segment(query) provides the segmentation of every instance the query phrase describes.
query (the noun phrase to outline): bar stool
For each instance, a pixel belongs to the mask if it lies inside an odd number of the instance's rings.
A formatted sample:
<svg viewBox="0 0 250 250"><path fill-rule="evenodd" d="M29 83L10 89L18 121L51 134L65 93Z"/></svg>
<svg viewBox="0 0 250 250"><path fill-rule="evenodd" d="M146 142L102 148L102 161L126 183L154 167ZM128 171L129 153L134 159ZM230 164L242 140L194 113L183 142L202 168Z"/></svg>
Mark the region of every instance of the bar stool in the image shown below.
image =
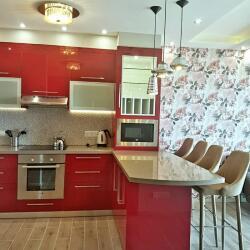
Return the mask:
<svg viewBox="0 0 250 250"><path fill-rule="evenodd" d="M208 143L204 141L199 141L194 147L191 153L188 155L184 157L183 158L190 162L195 163L202 159L203 156L205 155L207 148Z"/></svg>
<svg viewBox="0 0 250 250"><path fill-rule="evenodd" d="M208 170L213 173L217 172L219 170L219 166L221 161L223 151L223 147L218 145L211 145L208 149L206 153L201 160L199 160L196 164L203 168Z"/></svg>
<svg viewBox="0 0 250 250"><path fill-rule="evenodd" d="M188 155L190 152L192 148L193 144L193 139L191 138L186 138L181 146L174 154L180 157L184 157Z"/></svg>
<svg viewBox="0 0 250 250"><path fill-rule="evenodd" d="M201 186L193 188L199 193L200 197L200 227L199 250L203 249L204 224L205 218L204 208L205 204L205 195L211 195L212 197L213 207L214 227L217 227L216 211L215 202L215 195L222 195L222 222L221 220L222 228L222 249L224 249L225 243L225 239L224 235L225 227L226 203L226 196L235 197L237 214L238 240L239 238L239 249L243 250L242 228L241 225L241 215L240 196L248 170L249 166L250 158L250 154L245 152L239 151L233 151L224 163L216 174L217 174L225 178L225 183L207 186ZM218 230L214 230L215 236L216 246L218 246L217 231Z"/></svg>

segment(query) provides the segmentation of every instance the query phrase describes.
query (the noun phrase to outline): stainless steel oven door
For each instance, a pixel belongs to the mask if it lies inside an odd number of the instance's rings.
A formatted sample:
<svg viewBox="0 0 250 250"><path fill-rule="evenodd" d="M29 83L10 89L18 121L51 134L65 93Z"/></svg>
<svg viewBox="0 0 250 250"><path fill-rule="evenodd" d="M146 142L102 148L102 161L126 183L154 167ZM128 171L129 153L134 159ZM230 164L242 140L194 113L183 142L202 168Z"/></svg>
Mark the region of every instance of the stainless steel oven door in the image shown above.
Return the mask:
<svg viewBox="0 0 250 250"><path fill-rule="evenodd" d="M42 165L37 164L31 165L33 164L18 164L18 183L17 198L18 200L29 199L64 199L64 180L65 164L40 164Z"/></svg>
<svg viewBox="0 0 250 250"><path fill-rule="evenodd" d="M132 119L118 119L117 124L117 146L133 146L152 147L156 147L158 144L158 120L154 120Z"/></svg>

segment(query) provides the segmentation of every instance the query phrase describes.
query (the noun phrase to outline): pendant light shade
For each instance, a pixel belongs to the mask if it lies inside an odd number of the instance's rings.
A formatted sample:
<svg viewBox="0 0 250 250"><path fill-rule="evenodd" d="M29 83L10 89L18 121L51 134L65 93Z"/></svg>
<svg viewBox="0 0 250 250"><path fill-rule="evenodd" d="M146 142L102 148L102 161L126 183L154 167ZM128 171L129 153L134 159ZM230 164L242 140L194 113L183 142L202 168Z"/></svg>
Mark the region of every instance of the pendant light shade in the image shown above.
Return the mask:
<svg viewBox="0 0 250 250"><path fill-rule="evenodd" d="M249 49L245 51L244 57L244 61L245 69L248 75L250 75L250 49Z"/></svg>
<svg viewBox="0 0 250 250"><path fill-rule="evenodd" d="M166 14L167 4L167 0L165 0L164 17L164 40L163 51L162 62L158 64L158 66L156 70L157 76L158 77L162 79L166 78L167 76L168 75L173 73L173 69L170 66L170 65L165 62L165 57L166 39Z"/></svg>
<svg viewBox="0 0 250 250"><path fill-rule="evenodd" d="M151 77L150 75L147 89L147 94L150 95L158 95L158 81L157 76L156 69L154 69L155 65L155 56L154 54L153 61L153 69L151 71ZM156 36L156 32L157 22L156 24L157 19L156 18L157 14L161 9L161 7L159 6L152 6L150 8L154 14L155 16L154 34L154 52L155 50Z"/></svg>
<svg viewBox="0 0 250 250"><path fill-rule="evenodd" d="M147 89L147 94L150 95L158 95L158 81L157 76L156 74L152 74L149 79L149 81Z"/></svg>
<svg viewBox="0 0 250 250"><path fill-rule="evenodd" d="M177 5L181 7L181 22L180 39L180 44L179 53L176 58L175 58L171 64L171 68L178 71L178 70L182 70L187 68L188 67L188 63L185 57L183 57L182 52L182 42L183 24L183 9L188 3L188 1L186 0L180 0L176 2Z"/></svg>

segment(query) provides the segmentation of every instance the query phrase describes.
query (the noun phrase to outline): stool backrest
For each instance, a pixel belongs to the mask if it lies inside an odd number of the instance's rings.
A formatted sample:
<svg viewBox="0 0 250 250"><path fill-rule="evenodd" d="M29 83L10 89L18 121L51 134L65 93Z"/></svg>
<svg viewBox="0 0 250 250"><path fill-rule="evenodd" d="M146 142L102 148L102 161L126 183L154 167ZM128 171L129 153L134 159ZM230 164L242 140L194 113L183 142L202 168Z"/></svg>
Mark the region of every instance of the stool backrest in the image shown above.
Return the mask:
<svg viewBox="0 0 250 250"><path fill-rule="evenodd" d="M238 151L233 151L225 161L223 165L221 167L216 174L218 174L224 177L225 178L225 182L229 184L228 187L225 187L225 194L233 196L239 195L241 193L245 180L248 171L250 159L250 154L246 152Z"/></svg>
<svg viewBox="0 0 250 250"><path fill-rule="evenodd" d="M184 158L189 161L195 163L199 161L205 154L207 149L207 144L208 146L207 142L203 141L199 141L194 147L191 153L185 157Z"/></svg>
<svg viewBox="0 0 250 250"><path fill-rule="evenodd" d="M223 151L223 147L222 147L218 145L211 145L208 149L206 153L203 157L197 164L198 165L214 173L218 171L220 162L221 162L222 155Z"/></svg>
<svg viewBox="0 0 250 250"><path fill-rule="evenodd" d="M192 148L193 144L193 139L191 138L186 138L181 146L175 153L175 155L179 156L180 157L184 157L189 154Z"/></svg>

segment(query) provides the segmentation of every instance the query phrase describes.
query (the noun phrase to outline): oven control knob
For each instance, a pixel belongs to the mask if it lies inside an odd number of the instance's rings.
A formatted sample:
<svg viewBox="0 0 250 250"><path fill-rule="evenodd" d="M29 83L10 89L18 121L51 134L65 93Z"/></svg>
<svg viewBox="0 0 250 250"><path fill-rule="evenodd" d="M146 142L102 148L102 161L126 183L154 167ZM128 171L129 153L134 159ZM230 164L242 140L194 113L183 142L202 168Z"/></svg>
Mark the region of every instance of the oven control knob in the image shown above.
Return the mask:
<svg viewBox="0 0 250 250"><path fill-rule="evenodd" d="M50 162L53 162L55 160L52 158L50 158Z"/></svg>
<svg viewBox="0 0 250 250"><path fill-rule="evenodd" d="M36 160L33 158L30 159L32 163L33 162Z"/></svg>

